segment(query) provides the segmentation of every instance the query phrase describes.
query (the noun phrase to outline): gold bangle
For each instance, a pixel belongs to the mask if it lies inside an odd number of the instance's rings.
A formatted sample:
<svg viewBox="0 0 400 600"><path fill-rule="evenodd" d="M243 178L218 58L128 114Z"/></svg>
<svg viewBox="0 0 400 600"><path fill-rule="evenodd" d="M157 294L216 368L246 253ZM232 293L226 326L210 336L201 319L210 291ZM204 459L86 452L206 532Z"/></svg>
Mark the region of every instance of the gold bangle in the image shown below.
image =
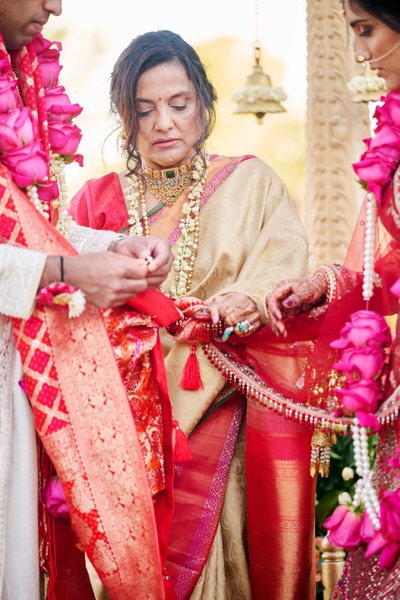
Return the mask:
<svg viewBox="0 0 400 600"><path fill-rule="evenodd" d="M336 296L337 284L337 278L335 270L329 265L320 265L314 273L314 276L322 276L326 284L326 300L329 304Z"/></svg>

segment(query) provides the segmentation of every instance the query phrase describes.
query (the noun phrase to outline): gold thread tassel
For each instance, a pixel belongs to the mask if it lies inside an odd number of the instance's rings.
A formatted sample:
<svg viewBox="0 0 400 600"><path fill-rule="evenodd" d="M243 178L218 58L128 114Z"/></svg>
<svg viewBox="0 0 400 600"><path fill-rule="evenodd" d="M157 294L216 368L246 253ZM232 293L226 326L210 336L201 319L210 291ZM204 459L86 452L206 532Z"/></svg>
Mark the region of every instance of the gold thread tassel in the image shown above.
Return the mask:
<svg viewBox="0 0 400 600"><path fill-rule="evenodd" d="M330 459L330 452L331 446L334 441L331 437L331 433L317 429L313 433L311 445L310 473L313 478L318 472L323 477L329 477Z"/></svg>

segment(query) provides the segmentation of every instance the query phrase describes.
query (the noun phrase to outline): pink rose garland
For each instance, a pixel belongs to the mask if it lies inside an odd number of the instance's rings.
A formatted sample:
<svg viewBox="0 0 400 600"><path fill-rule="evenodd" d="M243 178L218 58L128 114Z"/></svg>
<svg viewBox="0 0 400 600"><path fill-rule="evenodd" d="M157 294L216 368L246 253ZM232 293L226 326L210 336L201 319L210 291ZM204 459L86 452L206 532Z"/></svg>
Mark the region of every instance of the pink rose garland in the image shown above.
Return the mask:
<svg viewBox="0 0 400 600"><path fill-rule="evenodd" d="M356 463L360 460L360 446L366 447L367 439L363 427L376 431L380 428L375 413L383 399L382 377L387 367L391 335L385 320L381 315L369 310L355 312L341 331L341 337L330 345L341 351L341 357L334 367L345 375L344 387L337 390L342 404L342 411L353 414L362 433L357 433L357 424L352 434L357 434ZM346 505L339 505L324 524L328 531L328 538L333 544L350 550L362 543L366 545L365 557L368 558L380 552L379 563L382 568L392 568L400 554L400 489L384 492L381 498L377 497L370 480L370 472L364 464L358 472L361 478L357 481L355 498ZM360 180L375 197L378 205L382 202L383 192L391 182L400 161L400 92L391 92L384 99L384 104L377 107L374 116L377 121L374 138L366 140L367 150L353 167ZM400 468L400 448L397 448L396 455L388 461L392 468ZM400 298L400 279L390 290ZM362 493L366 494L364 501Z"/></svg>
<svg viewBox="0 0 400 600"><path fill-rule="evenodd" d="M391 336L389 328L384 318L376 312L364 310L352 314L349 321L342 329L340 338L331 343L332 347L341 350L341 359L332 366L344 374L346 378L344 387L336 390L340 397L343 408L357 417L359 424L365 427L370 427L376 431L380 428L375 413L383 398L383 392L380 383L380 379L387 361L388 355L387 349L391 342Z"/></svg>
<svg viewBox="0 0 400 600"><path fill-rule="evenodd" d="M381 99L385 103L376 108L374 115L377 121L373 137L369 139L364 140L367 146L367 150L361 157L360 161L353 164L353 168L357 174L361 182L365 183L369 191L374 193L378 203L381 204L383 191L390 182L394 173L400 162L400 92L391 92Z"/></svg>
<svg viewBox="0 0 400 600"><path fill-rule="evenodd" d="M28 108L21 106L17 84L11 77L9 63L5 60L0 60L0 159L10 171L14 181L19 187L38 186L39 197L46 202L58 197L59 192L56 180L48 180L50 158L41 146L36 118ZM72 119L81 113L82 109L78 104L71 103L62 86L58 86L58 77L62 68L59 62L61 43L48 41L39 34L32 43L36 52L44 88L45 104L47 110L50 146L53 153L60 156L67 162L77 161L82 167L82 156L76 153L82 134L78 126L72 123Z"/></svg>

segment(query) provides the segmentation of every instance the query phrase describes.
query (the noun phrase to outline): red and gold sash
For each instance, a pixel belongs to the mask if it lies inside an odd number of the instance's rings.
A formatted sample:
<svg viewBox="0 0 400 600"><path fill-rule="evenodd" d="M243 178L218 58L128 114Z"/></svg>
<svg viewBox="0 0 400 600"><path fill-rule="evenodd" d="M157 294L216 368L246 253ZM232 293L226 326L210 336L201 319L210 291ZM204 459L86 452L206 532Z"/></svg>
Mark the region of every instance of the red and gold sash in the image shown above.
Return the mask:
<svg viewBox="0 0 400 600"><path fill-rule="evenodd" d="M104 583L111 598L118 600L138 598L161 599L164 595L158 544L152 501L136 432L126 395L103 321L98 310L90 305L79 319L69 320L66 311L37 306L29 320L13 319L14 336L22 360L27 393L33 410L37 432L63 484L71 515L72 525L83 547ZM13 184L6 169L0 165L0 243L9 243L52 254L74 254L73 248L36 210L23 192Z"/></svg>

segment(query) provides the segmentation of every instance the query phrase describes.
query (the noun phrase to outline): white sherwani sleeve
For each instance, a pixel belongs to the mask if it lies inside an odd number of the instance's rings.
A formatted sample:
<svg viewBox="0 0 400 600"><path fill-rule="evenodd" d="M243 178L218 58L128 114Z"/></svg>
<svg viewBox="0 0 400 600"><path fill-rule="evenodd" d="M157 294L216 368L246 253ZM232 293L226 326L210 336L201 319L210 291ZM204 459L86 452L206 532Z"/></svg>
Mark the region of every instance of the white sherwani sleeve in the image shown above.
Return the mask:
<svg viewBox="0 0 400 600"><path fill-rule="evenodd" d="M47 255L43 253L7 244L0 244L0 313L12 317L27 319L33 311L35 299L46 261ZM69 241L79 253L98 252L106 251L112 240L120 236L112 231L98 231L74 224L67 236Z"/></svg>

